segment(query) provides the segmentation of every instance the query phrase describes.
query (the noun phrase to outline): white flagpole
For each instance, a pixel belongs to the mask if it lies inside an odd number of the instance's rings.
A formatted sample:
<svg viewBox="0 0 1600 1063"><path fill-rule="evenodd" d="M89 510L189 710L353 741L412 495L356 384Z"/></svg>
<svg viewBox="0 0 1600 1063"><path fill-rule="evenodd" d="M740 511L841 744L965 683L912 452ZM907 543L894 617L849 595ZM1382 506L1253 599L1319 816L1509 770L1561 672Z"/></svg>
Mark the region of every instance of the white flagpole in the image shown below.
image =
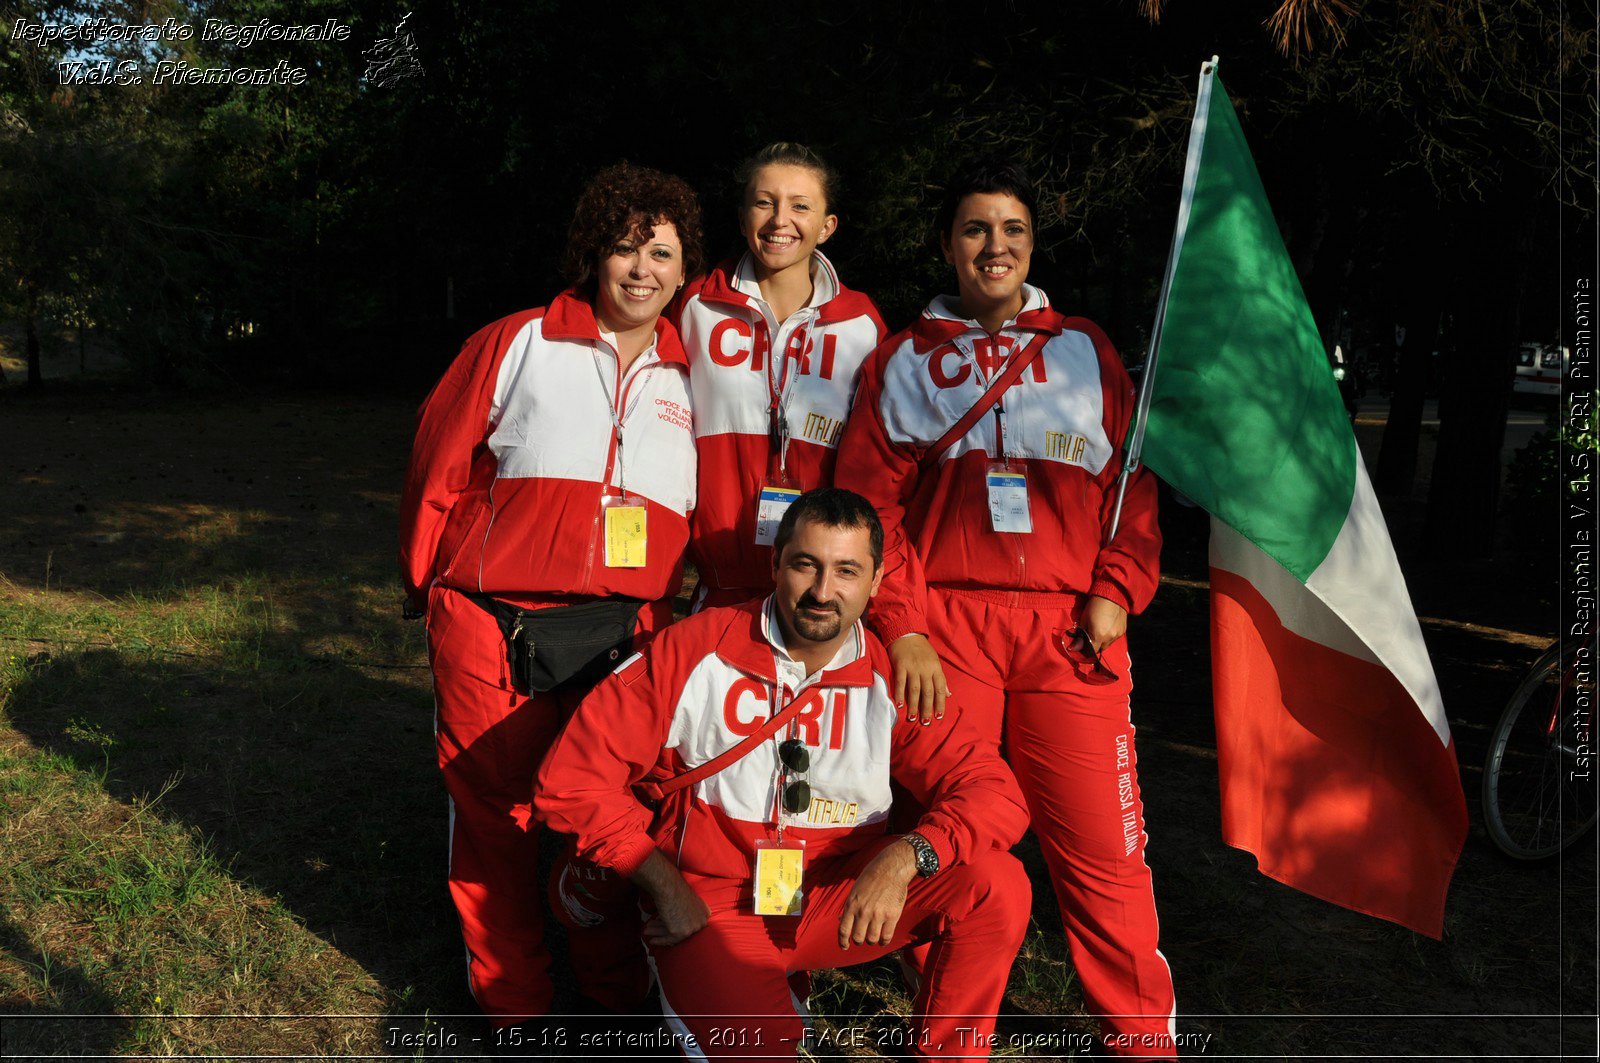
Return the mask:
<svg viewBox="0 0 1600 1063"><path fill-rule="evenodd" d="M1189 137L1185 170L1175 231L1159 294L1148 354L1143 368L1132 436L1127 440L1123 466L1118 478L1116 502L1106 542L1113 540L1118 530L1128 479L1139 467L1161 338L1170 289L1189 221L1206 133L1213 76L1220 60L1214 55L1210 61L1202 64L1195 113Z"/></svg>

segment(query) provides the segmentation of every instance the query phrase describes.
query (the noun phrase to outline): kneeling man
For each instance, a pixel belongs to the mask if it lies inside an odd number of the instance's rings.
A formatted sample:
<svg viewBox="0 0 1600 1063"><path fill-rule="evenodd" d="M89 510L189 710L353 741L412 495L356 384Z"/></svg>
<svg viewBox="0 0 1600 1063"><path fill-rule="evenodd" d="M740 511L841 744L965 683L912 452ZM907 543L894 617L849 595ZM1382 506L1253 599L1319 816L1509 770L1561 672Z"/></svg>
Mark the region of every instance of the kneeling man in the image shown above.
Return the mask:
<svg viewBox="0 0 1600 1063"><path fill-rule="evenodd" d="M888 655L859 621L882 576L882 530L872 505L851 491L824 488L803 494L785 513L774 541L775 592L766 600L703 612L667 628L644 653L626 662L585 700L545 759L536 789L537 810L554 829L575 835L581 856L630 876L646 893L645 941L661 985L663 1011L691 1058L793 1056L804 1029L788 974L871 961L913 942L933 945L915 1005L912 1053L922 1058L986 1056L1010 968L1027 926L1032 892L1020 864L1007 852L1028 826L1024 801L1008 766L953 714L927 725L906 721L892 704ZM891 777L927 809L910 834L889 835Z"/></svg>

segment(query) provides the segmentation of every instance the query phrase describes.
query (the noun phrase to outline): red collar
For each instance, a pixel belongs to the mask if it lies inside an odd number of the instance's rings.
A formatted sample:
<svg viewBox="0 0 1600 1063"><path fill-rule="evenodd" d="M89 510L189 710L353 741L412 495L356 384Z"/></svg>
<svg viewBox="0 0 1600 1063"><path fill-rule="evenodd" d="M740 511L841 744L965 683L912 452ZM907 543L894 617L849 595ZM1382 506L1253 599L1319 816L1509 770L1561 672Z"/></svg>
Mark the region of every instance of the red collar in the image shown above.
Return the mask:
<svg viewBox="0 0 1600 1063"><path fill-rule="evenodd" d="M763 630L762 617L768 599L759 599L736 607L734 616L716 647L716 656L739 670L772 683L776 683L775 649ZM838 668L823 671L816 680L816 685L826 687L867 687L872 685L874 672L865 634L861 632L862 652L855 660Z"/></svg>
<svg viewBox="0 0 1600 1063"><path fill-rule="evenodd" d="M836 294L830 299L816 307L816 323L820 325L830 324L873 313L871 302L860 293L847 288L839 278L833 266L819 251L815 253L821 261L821 268L829 272ZM702 281L696 294L705 302L753 310L752 301L748 295L733 285L732 278L736 275L743 258L743 254L733 256L719 263Z"/></svg>
<svg viewBox="0 0 1600 1063"><path fill-rule="evenodd" d="M750 307L750 298L734 286L731 279L736 273L741 257L736 255L718 263L706 277L698 293L703 301L746 308Z"/></svg>
<svg viewBox="0 0 1600 1063"><path fill-rule="evenodd" d="M546 339L599 343L600 334L591 302L573 287L561 292L551 303L544 314L542 333ZM655 324L656 352L661 361L675 363L687 367L688 361L677 332L663 314Z"/></svg>
<svg viewBox="0 0 1600 1063"><path fill-rule="evenodd" d="M934 316L925 310L911 326L914 352L920 355L946 343L976 327L972 322ZM1021 314L1006 327L1020 330L1056 334L1061 332L1066 318L1052 307L1044 306Z"/></svg>

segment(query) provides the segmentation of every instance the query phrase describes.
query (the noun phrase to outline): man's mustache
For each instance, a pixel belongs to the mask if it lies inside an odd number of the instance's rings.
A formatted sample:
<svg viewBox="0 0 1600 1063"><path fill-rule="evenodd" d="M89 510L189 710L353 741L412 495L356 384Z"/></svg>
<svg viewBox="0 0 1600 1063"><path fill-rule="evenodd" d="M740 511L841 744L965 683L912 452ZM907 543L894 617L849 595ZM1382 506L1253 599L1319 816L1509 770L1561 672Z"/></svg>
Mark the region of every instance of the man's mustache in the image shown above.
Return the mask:
<svg viewBox="0 0 1600 1063"><path fill-rule="evenodd" d="M797 602L796 609L823 610L832 612L836 614L839 613L839 607L835 604L826 604L818 602L807 593Z"/></svg>

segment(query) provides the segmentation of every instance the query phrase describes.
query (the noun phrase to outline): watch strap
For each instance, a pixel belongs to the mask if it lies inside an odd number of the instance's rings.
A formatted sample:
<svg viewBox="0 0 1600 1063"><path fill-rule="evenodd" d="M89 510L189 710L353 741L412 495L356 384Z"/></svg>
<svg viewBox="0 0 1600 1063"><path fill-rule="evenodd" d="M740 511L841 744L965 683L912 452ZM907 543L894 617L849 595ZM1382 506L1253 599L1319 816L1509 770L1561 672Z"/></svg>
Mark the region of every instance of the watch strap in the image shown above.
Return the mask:
<svg viewBox="0 0 1600 1063"><path fill-rule="evenodd" d="M929 841L922 835L913 831L904 836L915 852L917 874L922 877L930 877L940 869L940 863L938 855Z"/></svg>

